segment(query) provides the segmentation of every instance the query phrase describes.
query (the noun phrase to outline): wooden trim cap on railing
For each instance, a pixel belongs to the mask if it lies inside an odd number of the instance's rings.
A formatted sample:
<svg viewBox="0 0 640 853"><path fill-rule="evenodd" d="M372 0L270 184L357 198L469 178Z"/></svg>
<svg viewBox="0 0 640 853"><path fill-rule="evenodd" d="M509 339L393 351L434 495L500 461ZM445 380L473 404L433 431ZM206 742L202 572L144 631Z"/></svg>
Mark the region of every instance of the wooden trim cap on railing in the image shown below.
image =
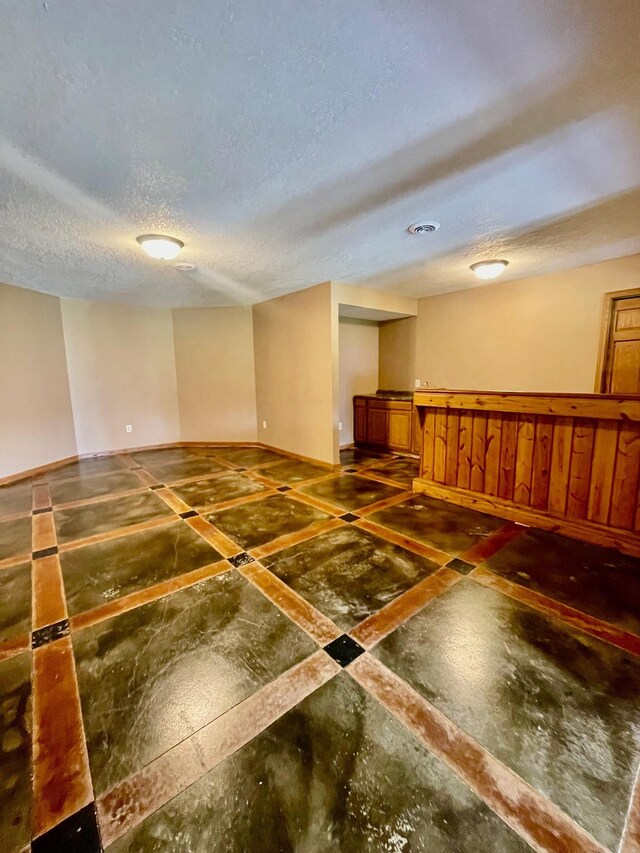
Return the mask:
<svg viewBox="0 0 640 853"><path fill-rule="evenodd" d="M560 394L556 395L533 393L442 390L421 390L414 393L415 406L490 412L497 411L512 413L532 414L616 420L640 421L640 395Z"/></svg>

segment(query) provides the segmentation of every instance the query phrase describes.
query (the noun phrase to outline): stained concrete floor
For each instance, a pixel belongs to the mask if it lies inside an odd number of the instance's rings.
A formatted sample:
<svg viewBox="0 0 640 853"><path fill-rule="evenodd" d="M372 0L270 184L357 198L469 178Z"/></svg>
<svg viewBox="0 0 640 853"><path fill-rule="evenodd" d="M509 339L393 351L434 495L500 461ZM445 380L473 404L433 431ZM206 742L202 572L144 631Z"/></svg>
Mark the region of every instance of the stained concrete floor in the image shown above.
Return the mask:
<svg viewBox="0 0 640 853"><path fill-rule="evenodd" d="M640 843L640 561L409 493L416 460L347 450L337 472L259 448L236 446L156 450L84 461L0 490L0 850L6 853L107 850L111 853L157 853L375 851L614 851L639 853Z"/></svg>

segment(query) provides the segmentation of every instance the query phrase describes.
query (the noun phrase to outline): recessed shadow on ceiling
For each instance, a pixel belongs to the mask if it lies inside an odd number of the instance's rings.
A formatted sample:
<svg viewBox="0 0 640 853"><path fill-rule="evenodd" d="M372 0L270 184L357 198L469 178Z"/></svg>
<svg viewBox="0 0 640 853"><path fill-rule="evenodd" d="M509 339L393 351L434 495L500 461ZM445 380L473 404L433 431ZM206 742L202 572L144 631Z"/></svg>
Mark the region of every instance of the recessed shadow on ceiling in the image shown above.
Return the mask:
<svg viewBox="0 0 640 853"><path fill-rule="evenodd" d="M571 75L559 73L556 67L545 76L476 111L369 165L291 200L269 214L275 230L294 235L304 246L306 241L320 242L340 229L346 229L358 221L388 209L393 220L393 205L419 197L420 215L437 217L437 208L425 210L426 194L454 178L452 193L467 185L469 171L484 168L487 174L500 168L499 159L519 149L543 150L552 137L601 113L616 111L621 123L621 138L629 140L629 148L633 150L640 135L640 112L638 108L638 92L640 88L640 55L631 53L619 40L624 18L616 18L612 8L605 26L592 25L587 55ZM420 238L406 250L412 264L416 262L416 254L429 259L446 237L446 222L438 242ZM597 189L598 163L583 164L577 156L575 163L566 165L579 170L582 187ZM634 150L603 152L603 157L634 158ZM567 224L573 221L576 199L567 199ZM370 281L368 270L350 279L363 283ZM377 274L384 280L384 258ZM447 246L446 254L452 256L451 246ZM597 240L598 224L594 223Z"/></svg>
<svg viewBox="0 0 640 853"><path fill-rule="evenodd" d="M507 257L530 246L542 244L550 247L549 264L553 264L553 250L569 250L577 254L581 252L592 252L595 260L606 259L597 257L598 251L610 247L616 247L616 253L604 257L615 257L634 253L640 249L640 186L559 217L510 233L502 239L496 239L495 243L500 254ZM444 252L440 257L429 258L428 262L422 261L401 266L387 272L367 278L363 283L372 287L385 287L394 286L404 293L424 293L429 290L434 294L457 289L438 287L437 277L438 261L456 254L464 255L472 247L460 245L456 250ZM499 282L525 277L518 273L518 267L511 266ZM469 283L478 284L469 272ZM637 249L630 241L638 240Z"/></svg>
<svg viewBox="0 0 640 853"><path fill-rule="evenodd" d="M341 228L358 219L497 159L502 155L546 139L559 130L580 122L601 111L621 106L630 123L630 131L640 136L640 115L625 104L626 95L637 97L635 87L640 81L621 81L616 103L612 101L599 76L599 68L590 64L581 73L570 79L555 81L555 89L541 94L553 84L548 79L523 88L469 116L452 123L406 148L392 154L361 170L292 200L269 215L279 226L300 238L317 236ZM433 152L449 151L433 160Z"/></svg>

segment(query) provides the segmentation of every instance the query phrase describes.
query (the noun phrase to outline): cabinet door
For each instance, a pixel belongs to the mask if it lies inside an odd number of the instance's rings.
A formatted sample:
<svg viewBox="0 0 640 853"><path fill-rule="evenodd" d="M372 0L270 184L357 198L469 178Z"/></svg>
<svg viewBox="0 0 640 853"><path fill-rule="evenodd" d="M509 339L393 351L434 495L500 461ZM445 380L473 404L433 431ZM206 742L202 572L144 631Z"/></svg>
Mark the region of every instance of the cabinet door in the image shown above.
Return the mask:
<svg viewBox="0 0 640 853"><path fill-rule="evenodd" d="M367 429L366 406L363 401L362 403L356 403L354 407L354 442L367 442Z"/></svg>
<svg viewBox="0 0 640 853"><path fill-rule="evenodd" d="M388 422L388 412L386 409L369 407L367 415L367 442L373 444L379 444L384 446L387 444Z"/></svg>
<svg viewBox="0 0 640 853"><path fill-rule="evenodd" d="M388 436L388 444L391 449L407 452L411 451L411 429L412 411L397 411L392 409L389 413Z"/></svg>

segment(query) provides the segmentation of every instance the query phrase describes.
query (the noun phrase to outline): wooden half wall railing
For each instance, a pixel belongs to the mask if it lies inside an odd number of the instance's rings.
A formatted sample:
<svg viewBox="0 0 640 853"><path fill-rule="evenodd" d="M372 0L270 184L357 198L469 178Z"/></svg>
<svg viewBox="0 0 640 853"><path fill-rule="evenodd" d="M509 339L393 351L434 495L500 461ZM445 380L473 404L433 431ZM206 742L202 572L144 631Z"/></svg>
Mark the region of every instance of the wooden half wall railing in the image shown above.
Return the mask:
<svg viewBox="0 0 640 853"><path fill-rule="evenodd" d="M640 556L640 512L638 496L640 468L640 396L544 394L430 390L414 393L422 431L420 473L413 483L413 490L492 514Z"/></svg>

